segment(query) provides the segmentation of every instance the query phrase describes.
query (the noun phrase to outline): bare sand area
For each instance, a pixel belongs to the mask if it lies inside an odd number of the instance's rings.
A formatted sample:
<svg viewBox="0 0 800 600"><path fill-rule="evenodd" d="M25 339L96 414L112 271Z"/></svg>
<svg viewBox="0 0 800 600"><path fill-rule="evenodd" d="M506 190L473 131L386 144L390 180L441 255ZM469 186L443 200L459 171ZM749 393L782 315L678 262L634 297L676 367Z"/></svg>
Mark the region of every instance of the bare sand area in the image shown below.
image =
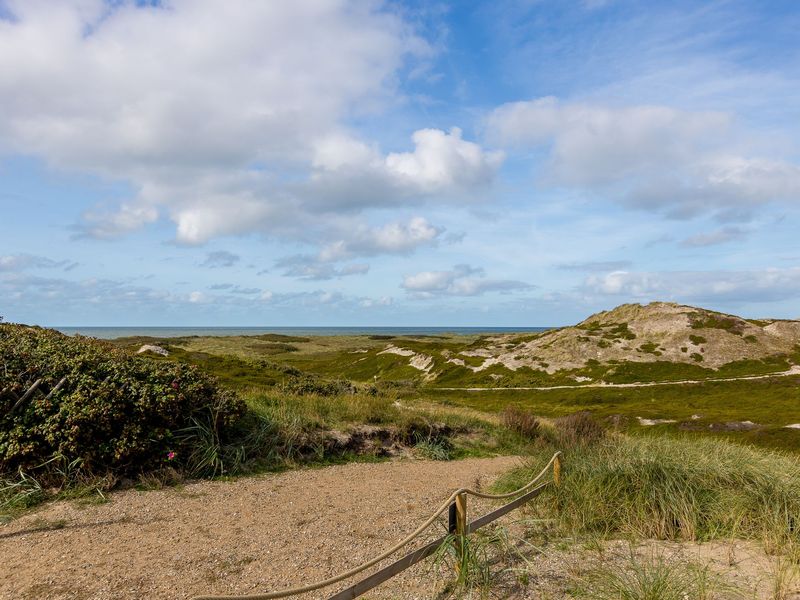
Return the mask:
<svg viewBox="0 0 800 600"><path fill-rule="evenodd" d="M448 461L404 460L376 463L356 463L317 469L305 469L236 480L192 483L181 487L145 492L130 490L113 494L108 504L80 506L72 502L58 502L0 527L0 599L186 599L196 595L264 592L322 579L364 562L415 529L455 488L488 484L501 473L520 463L516 457ZM381 586L372 598L428 598L433 587L431 568L422 563ZM323 593L305 597L326 597Z"/></svg>

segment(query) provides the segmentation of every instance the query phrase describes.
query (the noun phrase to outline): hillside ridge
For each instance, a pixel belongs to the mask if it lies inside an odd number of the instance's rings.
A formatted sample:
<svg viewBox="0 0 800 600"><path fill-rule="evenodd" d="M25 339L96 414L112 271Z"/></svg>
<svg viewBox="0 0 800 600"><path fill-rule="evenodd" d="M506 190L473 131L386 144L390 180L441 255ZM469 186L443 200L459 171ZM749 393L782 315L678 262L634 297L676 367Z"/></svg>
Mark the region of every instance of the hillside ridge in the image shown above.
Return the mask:
<svg viewBox="0 0 800 600"><path fill-rule="evenodd" d="M716 369L731 362L747 360L762 360L771 356L794 353L800 340L800 321L763 319L759 320L749 319L702 308L668 302L653 302L648 304L624 304L610 310L595 313L576 325L545 332L531 339L517 343L514 336L496 336L482 351L488 360L476 369L484 369L494 364L501 364L513 370L525 366L546 371L551 374L563 369L579 369L597 363L666 361L699 365L708 368Z"/></svg>

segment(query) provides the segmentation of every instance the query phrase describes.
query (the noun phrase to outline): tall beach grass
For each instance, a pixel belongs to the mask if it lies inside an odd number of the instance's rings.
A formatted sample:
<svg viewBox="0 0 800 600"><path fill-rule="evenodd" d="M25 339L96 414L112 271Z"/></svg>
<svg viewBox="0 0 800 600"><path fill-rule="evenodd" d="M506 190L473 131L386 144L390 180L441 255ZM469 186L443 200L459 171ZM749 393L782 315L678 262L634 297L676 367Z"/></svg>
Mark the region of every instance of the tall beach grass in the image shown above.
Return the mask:
<svg viewBox="0 0 800 600"><path fill-rule="evenodd" d="M710 438L638 437L611 434L594 443L577 445L566 450L561 486L536 506L554 520L562 533L568 535L628 536L638 538L702 541L723 538L760 539L768 551L790 550L795 555L800 547L800 461L792 456L775 453ZM540 457L527 467L516 470L499 483L500 487L511 489L529 478L552 448L543 448Z"/></svg>

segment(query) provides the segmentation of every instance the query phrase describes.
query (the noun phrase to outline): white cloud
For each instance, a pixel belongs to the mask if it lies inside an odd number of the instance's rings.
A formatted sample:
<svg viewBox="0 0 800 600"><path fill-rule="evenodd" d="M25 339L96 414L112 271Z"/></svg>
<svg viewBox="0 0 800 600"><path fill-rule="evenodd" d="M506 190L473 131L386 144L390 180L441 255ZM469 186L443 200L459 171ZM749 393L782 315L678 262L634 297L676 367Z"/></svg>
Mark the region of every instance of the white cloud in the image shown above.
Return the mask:
<svg viewBox="0 0 800 600"><path fill-rule="evenodd" d="M773 269L755 271L693 271L635 272L619 271L587 278L582 288L585 294L622 297L626 299L647 300L673 300L683 302L769 302L800 297L800 268Z"/></svg>
<svg viewBox="0 0 800 600"><path fill-rule="evenodd" d="M348 233L349 239L338 240L323 247L318 258L323 261L338 260L353 256L369 256L381 254L402 254L411 252L421 246L435 244L444 229L433 225L422 217L415 217L405 222L396 222L377 227L360 226L355 228Z"/></svg>
<svg viewBox="0 0 800 600"><path fill-rule="evenodd" d="M800 167L787 161L746 155L748 144L734 129L732 116L726 113L684 111L664 106L609 107L582 103L563 103L552 96L535 100L502 105L488 117L487 133L496 143L518 147L539 147L546 150L548 157L541 179L545 184L578 188L604 196L616 197L629 206L662 211L674 217L685 218L711 211L722 219L744 215L756 205L772 201L800 200Z"/></svg>
<svg viewBox="0 0 800 600"><path fill-rule="evenodd" d="M386 296L382 296L378 298L366 298L362 299L359 303L360 306L365 308L386 307L393 305L393 298Z"/></svg>
<svg viewBox="0 0 800 600"><path fill-rule="evenodd" d="M117 207L100 206L85 212L82 232L92 237L111 238L167 217L175 223L177 241L197 245L219 236L256 232L291 238L315 237L319 212L333 214L394 205L400 199L414 200L490 182L502 157L462 138L460 131L420 130L413 134L414 149L382 155L376 147L342 128L348 118L392 105L400 72L408 61L429 56L432 50L393 9L378 2L356 3L304 0L289 3L230 0L221 5L210 0L174 0L164 5L111 4L98 0L67 0L55 4L41 0L15 0L4 7L11 18L0 21L0 153L38 156L54 167L86 172L129 183L135 195Z"/></svg>
<svg viewBox="0 0 800 600"><path fill-rule="evenodd" d="M412 152L388 154L385 161L388 172L402 182L419 188L426 193L434 193L454 187L480 186L491 182L504 157L501 152L486 152L477 144L462 139L461 129L453 128L449 133L434 129L417 130L413 135L416 150Z"/></svg>
<svg viewBox="0 0 800 600"><path fill-rule="evenodd" d="M453 296L476 296L488 292L509 292L529 289L534 286L519 281L486 279L482 269L472 267L468 265L456 265L452 270L440 271L426 271L404 277L402 287L407 291L420 298L428 298L442 295Z"/></svg>
<svg viewBox="0 0 800 600"><path fill-rule="evenodd" d="M503 152L485 150L478 144L463 139L461 129L454 127L448 132L436 129L425 129L414 132L412 138L414 150L406 152L395 152L384 155L377 148L349 135L337 132L316 142L312 178L308 185L297 190L308 203L323 211L333 208L357 210L362 208L395 206L398 201L419 202L428 199L447 201L457 197L460 201L478 197L492 182L504 159Z"/></svg>
<svg viewBox="0 0 800 600"><path fill-rule="evenodd" d="M284 270L284 275L306 279L320 280L367 273L370 265L359 263L353 263L339 268L331 264L356 258L390 254L411 254L420 247L437 244L440 237L444 230L429 223L424 217L414 217L405 222L395 222L380 226L357 225L341 226L330 232L337 238L323 245L316 255L302 254L285 257L276 261L276 267Z"/></svg>
<svg viewBox="0 0 800 600"><path fill-rule="evenodd" d="M65 165L129 172L132 163L143 169L228 163L242 165L251 160L306 154L308 140L330 126L355 102L369 101L390 91L388 79L400 65L404 54L423 47L398 18L374 4L302 1L287 3L259 3L231 0L222 5L209 0L172 0L168 6L137 6L132 3L110 6L101 0L69 0L55 4L42 0L25 0L6 3L14 18L0 23L0 93L5 111L0 126L6 143Z"/></svg>

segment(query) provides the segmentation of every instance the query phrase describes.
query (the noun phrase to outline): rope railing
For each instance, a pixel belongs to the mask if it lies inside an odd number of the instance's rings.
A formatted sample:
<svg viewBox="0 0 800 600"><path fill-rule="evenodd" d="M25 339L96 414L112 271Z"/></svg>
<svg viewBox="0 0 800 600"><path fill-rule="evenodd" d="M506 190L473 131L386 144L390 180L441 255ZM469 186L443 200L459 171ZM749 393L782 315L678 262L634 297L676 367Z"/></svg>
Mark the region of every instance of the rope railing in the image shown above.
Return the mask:
<svg viewBox="0 0 800 600"><path fill-rule="evenodd" d="M500 500L515 497L531 490L545 476L552 466L553 470L554 481L558 483L560 476L560 458L562 454L559 450L552 457L539 474L523 486L511 492L500 494L491 494L468 488L461 488L452 493L432 515L411 533L389 549L358 566L340 574L321 581L303 586L261 594L241 595L208 595L196 597L193 600L270 600L287 597L319 590L350 578L366 570L391 556L417 538L429 527L459 498L466 496L492 500Z"/></svg>

